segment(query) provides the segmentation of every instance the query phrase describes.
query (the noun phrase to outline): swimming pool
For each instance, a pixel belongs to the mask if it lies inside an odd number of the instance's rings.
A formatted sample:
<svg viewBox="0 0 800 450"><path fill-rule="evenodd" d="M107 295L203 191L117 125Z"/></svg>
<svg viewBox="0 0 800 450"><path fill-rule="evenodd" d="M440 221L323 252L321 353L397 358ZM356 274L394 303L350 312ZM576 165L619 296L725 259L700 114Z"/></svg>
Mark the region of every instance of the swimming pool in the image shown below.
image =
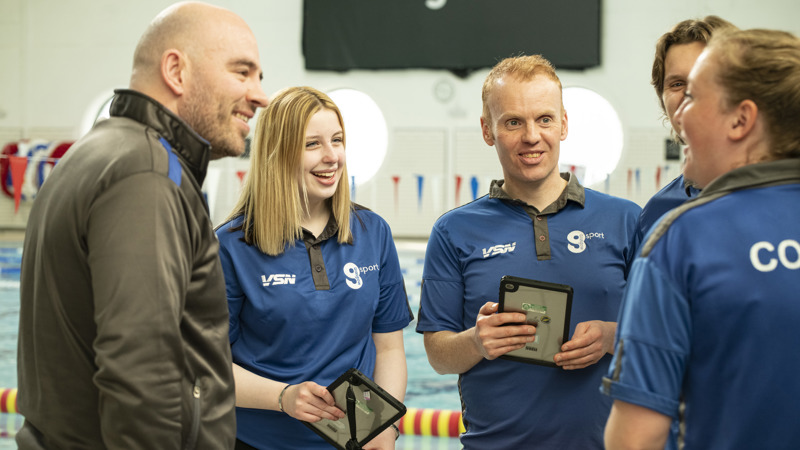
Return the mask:
<svg viewBox="0 0 800 450"><path fill-rule="evenodd" d="M457 390L457 375L439 375L429 365L424 349L422 336L414 331L417 322L413 322L404 332L408 369L408 384L405 405L410 408L460 411L460 402ZM19 306L19 267L21 255L21 243L0 243L0 388L17 388L16 361ZM419 306L420 287L424 257L425 243L414 241L398 241L397 245L400 262L412 311L417 314ZM445 450L460 448L457 439L440 438L433 436L401 436L396 448L407 450L432 449ZM0 449L16 448L13 437L23 421L21 415L0 413Z"/></svg>

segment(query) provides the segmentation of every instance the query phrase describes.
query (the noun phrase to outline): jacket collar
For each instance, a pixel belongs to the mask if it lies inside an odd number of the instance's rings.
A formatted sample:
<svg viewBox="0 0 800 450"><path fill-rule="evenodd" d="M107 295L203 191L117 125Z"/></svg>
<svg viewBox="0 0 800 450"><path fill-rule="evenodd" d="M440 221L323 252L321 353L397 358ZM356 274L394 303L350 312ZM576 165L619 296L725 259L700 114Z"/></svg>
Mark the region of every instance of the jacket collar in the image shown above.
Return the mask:
<svg viewBox="0 0 800 450"><path fill-rule="evenodd" d="M183 161L199 184L202 185L205 177L210 157L210 143L203 138L179 117L152 98L140 92L128 89L117 89L110 108L110 115L130 118L152 128L170 144L176 153Z"/></svg>
<svg viewBox="0 0 800 450"><path fill-rule="evenodd" d="M788 158L772 161L750 164L730 171L713 180L706 188L701 191L701 196L705 197L719 193L736 191L741 189L772 186L800 182L800 158Z"/></svg>

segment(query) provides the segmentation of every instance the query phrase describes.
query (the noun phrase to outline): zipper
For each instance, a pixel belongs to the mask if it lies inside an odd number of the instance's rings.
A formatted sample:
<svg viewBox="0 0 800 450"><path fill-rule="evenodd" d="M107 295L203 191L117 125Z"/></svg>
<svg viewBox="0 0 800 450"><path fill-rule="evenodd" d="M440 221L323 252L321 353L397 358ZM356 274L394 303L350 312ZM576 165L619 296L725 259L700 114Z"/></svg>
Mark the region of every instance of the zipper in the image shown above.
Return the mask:
<svg viewBox="0 0 800 450"><path fill-rule="evenodd" d="M187 450L192 450L196 448L200 425L200 389L196 380L192 390L192 420L190 432L185 448Z"/></svg>

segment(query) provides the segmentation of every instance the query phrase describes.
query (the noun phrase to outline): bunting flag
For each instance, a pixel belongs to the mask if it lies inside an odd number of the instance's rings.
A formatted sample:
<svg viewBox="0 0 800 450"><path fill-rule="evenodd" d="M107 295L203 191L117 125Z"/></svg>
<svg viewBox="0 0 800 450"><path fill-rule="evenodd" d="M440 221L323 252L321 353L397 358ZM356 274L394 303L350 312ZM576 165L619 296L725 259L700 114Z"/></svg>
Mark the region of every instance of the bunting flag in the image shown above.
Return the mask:
<svg viewBox="0 0 800 450"><path fill-rule="evenodd" d="M9 156L9 160L11 173L12 182L15 207L15 213L19 212L18 211L22 195L22 187L24 182L24 178L27 167L28 160L27 156Z"/></svg>
<svg viewBox="0 0 800 450"><path fill-rule="evenodd" d="M0 188L6 196L13 199L14 195L9 187L11 178L10 175L10 161L9 157L18 153L19 147L16 141L5 145L0 154L1 158L0 159Z"/></svg>
<svg viewBox="0 0 800 450"><path fill-rule="evenodd" d="M351 176L350 179L350 193L351 201L355 201L356 199L356 187L355 176Z"/></svg>
<svg viewBox="0 0 800 450"><path fill-rule="evenodd" d="M636 167L635 172L635 180L636 192L639 193L641 192L641 184L640 169Z"/></svg>
<svg viewBox="0 0 800 450"><path fill-rule="evenodd" d="M474 177L471 177L471 188L472 198L473 202L476 198L477 199L479 184L478 178L476 176L472 176Z"/></svg>
<svg viewBox="0 0 800 450"><path fill-rule="evenodd" d="M460 206L460 190L462 182L462 178L460 175L456 175L455 178L455 206Z"/></svg>
<svg viewBox="0 0 800 450"><path fill-rule="evenodd" d="M245 177L247 173L247 171L243 170L242 170L235 171L240 183L240 187L242 187L244 183Z"/></svg>
<svg viewBox="0 0 800 450"><path fill-rule="evenodd" d="M628 169L627 172L627 193L629 197L632 193L632 187L633 173L632 169Z"/></svg>
<svg viewBox="0 0 800 450"><path fill-rule="evenodd" d="M418 210L421 211L422 209L423 190L424 178L422 175L416 175L417 181L417 190Z"/></svg>
<svg viewBox="0 0 800 450"><path fill-rule="evenodd" d="M655 181L656 191L660 190L661 185L661 181L662 169L659 165L656 169L655 177Z"/></svg>
<svg viewBox="0 0 800 450"><path fill-rule="evenodd" d="M399 209L399 187L400 177L395 175L391 177L393 182L394 194L394 201L395 213L397 213Z"/></svg>

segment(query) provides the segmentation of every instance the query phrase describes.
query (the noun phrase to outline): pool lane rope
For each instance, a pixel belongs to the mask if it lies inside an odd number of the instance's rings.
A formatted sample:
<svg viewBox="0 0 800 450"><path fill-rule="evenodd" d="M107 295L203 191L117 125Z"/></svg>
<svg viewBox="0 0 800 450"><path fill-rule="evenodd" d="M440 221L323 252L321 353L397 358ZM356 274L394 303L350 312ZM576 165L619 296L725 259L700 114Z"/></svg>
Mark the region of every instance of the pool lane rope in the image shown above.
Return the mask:
<svg viewBox="0 0 800 450"><path fill-rule="evenodd" d="M465 431L460 411L412 408L408 408L406 414L400 419L399 426L400 432L407 435L450 437L455 438ZM17 413L17 388L0 388L0 413Z"/></svg>
<svg viewBox="0 0 800 450"><path fill-rule="evenodd" d="M460 411L428 409L408 408L406 413L400 420L399 425L399 429L402 434L411 435L449 437L455 438L465 431Z"/></svg>
<svg viewBox="0 0 800 450"><path fill-rule="evenodd" d="M17 413L17 388L0 388L0 413Z"/></svg>

